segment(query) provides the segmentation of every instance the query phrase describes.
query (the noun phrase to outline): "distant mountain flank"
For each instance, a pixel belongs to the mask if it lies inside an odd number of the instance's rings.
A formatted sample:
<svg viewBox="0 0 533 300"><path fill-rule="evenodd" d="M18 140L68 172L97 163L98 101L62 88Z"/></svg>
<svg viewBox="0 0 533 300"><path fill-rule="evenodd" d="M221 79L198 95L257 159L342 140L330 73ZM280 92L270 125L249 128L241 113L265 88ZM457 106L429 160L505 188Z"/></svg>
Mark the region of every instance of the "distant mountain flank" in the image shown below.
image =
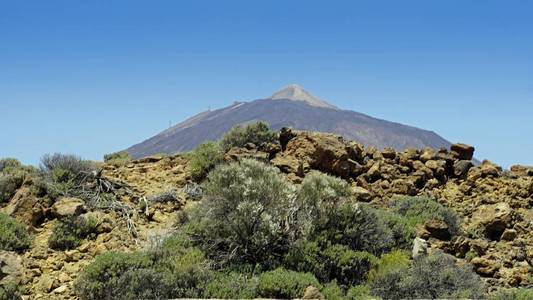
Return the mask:
<svg viewBox="0 0 533 300"><path fill-rule="evenodd" d="M271 97L247 102L237 102L227 107L212 111L203 112L184 121L146 140L127 149L131 156L137 158L159 153L172 153L190 151L203 142L210 140L218 140L229 130L233 127L258 121L265 121L275 130L286 127L303 130L332 133L338 134L349 140L354 140L366 146L372 146L382 149L388 147L398 150L403 150L407 148L449 148L451 143L434 132L371 117L362 113L341 109L311 94L298 85L292 84L274 93Z"/></svg>

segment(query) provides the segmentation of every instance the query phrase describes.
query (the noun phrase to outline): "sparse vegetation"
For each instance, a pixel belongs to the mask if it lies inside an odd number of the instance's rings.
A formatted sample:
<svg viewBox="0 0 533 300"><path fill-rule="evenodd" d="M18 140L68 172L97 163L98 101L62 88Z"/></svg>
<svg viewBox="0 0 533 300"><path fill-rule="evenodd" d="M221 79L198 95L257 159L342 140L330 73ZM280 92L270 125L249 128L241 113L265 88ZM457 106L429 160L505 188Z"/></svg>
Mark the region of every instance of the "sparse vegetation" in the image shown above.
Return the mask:
<svg viewBox="0 0 533 300"><path fill-rule="evenodd" d="M173 188L170 188L155 194L153 194L147 197L147 200L151 202L161 203L164 202L175 202L179 201L178 195L177 194L177 190Z"/></svg>
<svg viewBox="0 0 533 300"><path fill-rule="evenodd" d="M21 251L29 248L31 244L31 238L24 225L20 223L13 218L3 213L0 213L0 250L17 251Z"/></svg>
<svg viewBox="0 0 533 300"><path fill-rule="evenodd" d="M317 279L310 273L301 273L280 268L263 273L259 276L258 292L262 297L280 299L293 299L302 297L305 290L308 286L313 286L317 288L321 288L321 286Z"/></svg>
<svg viewBox="0 0 533 300"><path fill-rule="evenodd" d="M116 152L104 155L104 161L107 163L115 165L123 165L131 161L132 159L128 152L126 151L118 151L120 152Z"/></svg>
<svg viewBox="0 0 533 300"><path fill-rule="evenodd" d="M243 147L249 143L255 144L257 146L261 146L266 143L276 143L278 135L275 131L271 131L267 123L263 122L258 122L250 124L244 127L240 126L233 127L228 133L226 133L223 137L220 142L221 149L225 152L229 150L234 147Z"/></svg>
<svg viewBox="0 0 533 300"><path fill-rule="evenodd" d="M80 216L76 217L66 217L59 220L53 228L53 232L48 241L48 244L50 248L58 250L64 250L73 249L79 246L84 239L88 238L96 233L96 229L98 225L98 221L93 218L87 218Z"/></svg>
<svg viewBox="0 0 533 300"><path fill-rule="evenodd" d="M52 199L56 199L62 196L70 196L78 193L85 179L98 170L97 169L94 163L89 161L84 160L77 156L68 154L54 153L56 154L45 154L41 159L40 169L45 181L45 188L47 193Z"/></svg>
<svg viewBox="0 0 533 300"><path fill-rule="evenodd" d="M214 142L207 142L200 145L193 151L188 155L189 160L188 164L192 175L196 180L202 180L207 174L210 171L217 165L222 162L223 158L223 153L218 143Z"/></svg>
<svg viewBox="0 0 533 300"><path fill-rule="evenodd" d="M353 199L349 185L341 179L317 172L310 173L299 185L288 182L278 169L258 161L245 159L238 162L213 165L203 171L213 168L200 186L194 187L201 190L195 197L201 200L180 215L177 231L145 251L99 256L78 278L75 289L82 300L102 299L209 298L300 298L308 286L317 287L327 299L368 299L373 297L392 298L474 297L483 295L483 287L478 277L467 268L458 266L448 256L441 254L411 260L408 252L399 249L410 249L416 226L432 218L439 218L454 227L453 213L432 200L415 198L404 203L398 203L388 210L377 209ZM173 198L164 193L151 200ZM419 219L416 213L423 210L424 215Z"/></svg>
<svg viewBox="0 0 533 300"><path fill-rule="evenodd" d="M242 274L237 272L220 272L214 276L214 277L206 287L203 296L207 298L226 299L252 299L258 296L257 292L258 280L256 277L252 277L246 274Z"/></svg>
<svg viewBox="0 0 533 300"><path fill-rule="evenodd" d="M18 300L22 299L19 285L16 283L11 281L4 283L0 284L0 300Z"/></svg>
<svg viewBox="0 0 533 300"><path fill-rule="evenodd" d="M452 209L444 207L444 206L432 199L423 197L406 197L397 200L393 206L393 210L399 214L407 218L408 222L413 226L424 223L429 220L440 220L447 224L450 235L455 235L459 230L459 219L456 214Z"/></svg>
<svg viewBox="0 0 533 300"><path fill-rule="evenodd" d="M0 159L0 204L8 202L14 196L16 192L22 185L24 181L29 174L35 173L36 170L32 167L27 166L23 166L18 160L11 158L7 158L3 159Z"/></svg>
<svg viewBox="0 0 533 300"><path fill-rule="evenodd" d="M528 300L533 299L533 288L513 288L509 289L501 289L499 290L490 297L491 300Z"/></svg>
<svg viewBox="0 0 533 300"><path fill-rule="evenodd" d="M392 265L390 263L384 268L378 272L371 282L371 290L373 295L386 299L413 298L417 299L424 298L436 299L437 298L482 298L484 293L484 287L480 278L470 269L466 266L459 266L455 264L454 258L446 254L438 253L433 255L417 258L413 262L409 267L402 262Z"/></svg>
<svg viewBox="0 0 533 300"><path fill-rule="evenodd" d="M24 174L10 174L8 175L0 174L0 203L8 202L14 196L16 192L21 186L23 182L24 178Z"/></svg>

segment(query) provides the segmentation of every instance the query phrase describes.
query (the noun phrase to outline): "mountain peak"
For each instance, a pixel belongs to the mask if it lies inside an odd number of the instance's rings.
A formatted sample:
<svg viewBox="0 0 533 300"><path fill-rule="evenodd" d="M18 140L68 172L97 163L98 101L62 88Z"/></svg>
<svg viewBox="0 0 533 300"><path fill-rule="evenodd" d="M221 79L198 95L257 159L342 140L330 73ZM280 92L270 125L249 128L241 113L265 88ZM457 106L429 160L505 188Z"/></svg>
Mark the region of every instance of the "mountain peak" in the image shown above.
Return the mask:
<svg viewBox="0 0 533 300"><path fill-rule="evenodd" d="M269 99L274 100L282 100L301 101L306 103L311 106L329 108L334 109L338 109L337 107L313 95L308 92L302 87L296 84L291 84L274 93Z"/></svg>

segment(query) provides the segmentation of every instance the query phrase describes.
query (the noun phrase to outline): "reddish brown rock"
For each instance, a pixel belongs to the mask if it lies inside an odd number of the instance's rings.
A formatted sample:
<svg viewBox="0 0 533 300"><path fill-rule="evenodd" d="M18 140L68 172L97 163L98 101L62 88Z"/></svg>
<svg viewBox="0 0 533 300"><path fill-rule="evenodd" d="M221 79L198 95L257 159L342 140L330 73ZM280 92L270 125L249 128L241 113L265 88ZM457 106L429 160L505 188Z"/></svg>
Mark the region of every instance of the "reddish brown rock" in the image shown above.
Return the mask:
<svg viewBox="0 0 533 300"><path fill-rule="evenodd" d="M451 147L451 151L454 152L458 159L463 160L472 160L475 149L474 147L466 144L460 143L456 143L458 144L453 144Z"/></svg>

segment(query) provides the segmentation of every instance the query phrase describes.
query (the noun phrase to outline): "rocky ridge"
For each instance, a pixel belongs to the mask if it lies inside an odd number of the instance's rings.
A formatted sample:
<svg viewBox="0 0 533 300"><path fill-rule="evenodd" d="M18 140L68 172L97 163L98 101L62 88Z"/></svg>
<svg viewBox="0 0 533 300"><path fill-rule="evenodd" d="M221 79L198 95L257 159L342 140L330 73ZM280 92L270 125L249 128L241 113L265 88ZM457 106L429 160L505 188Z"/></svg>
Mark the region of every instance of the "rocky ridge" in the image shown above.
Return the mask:
<svg viewBox="0 0 533 300"><path fill-rule="evenodd" d="M372 147L367 147L331 134L297 131L285 128L280 131L279 144L256 145L248 144L242 148L233 148L225 154L225 161L253 158L269 162L280 169L291 182L299 183L311 170L318 170L338 176L348 181L356 198L377 207L387 206L392 199L407 195L417 195L433 197L446 206L454 209L462 219L460 234L452 238L442 235L446 225L438 222L428 222L419 228L418 237L429 250L441 249L465 263L470 263L475 271L486 280L491 289L502 287L533 287L533 211L533 168L514 166L507 172L487 160L475 167L472 163L474 148L459 143L448 149L410 149L399 152L392 149L379 150ZM33 234L33 247L24 253L0 252L1 280L16 279L27 288L27 299L76 299L72 287L78 274L96 255L110 250L125 251L148 247L154 240L170 231L184 205L192 201L183 190L192 180L187 165L187 158L181 155L167 156L159 155L132 161L123 165L103 165L103 175L128 184L136 197L125 196L120 200L136 208L134 219L137 225L138 234L135 238L128 233L125 222L115 213L107 211L88 211L78 199L63 199L55 203L48 203L29 193L32 181L28 179L2 211L25 223ZM87 240L74 250L58 251L48 248L47 242L58 215L93 214L99 221L97 237L93 240ZM178 189L178 201L151 204L147 207L139 206L140 200L169 188Z"/></svg>

